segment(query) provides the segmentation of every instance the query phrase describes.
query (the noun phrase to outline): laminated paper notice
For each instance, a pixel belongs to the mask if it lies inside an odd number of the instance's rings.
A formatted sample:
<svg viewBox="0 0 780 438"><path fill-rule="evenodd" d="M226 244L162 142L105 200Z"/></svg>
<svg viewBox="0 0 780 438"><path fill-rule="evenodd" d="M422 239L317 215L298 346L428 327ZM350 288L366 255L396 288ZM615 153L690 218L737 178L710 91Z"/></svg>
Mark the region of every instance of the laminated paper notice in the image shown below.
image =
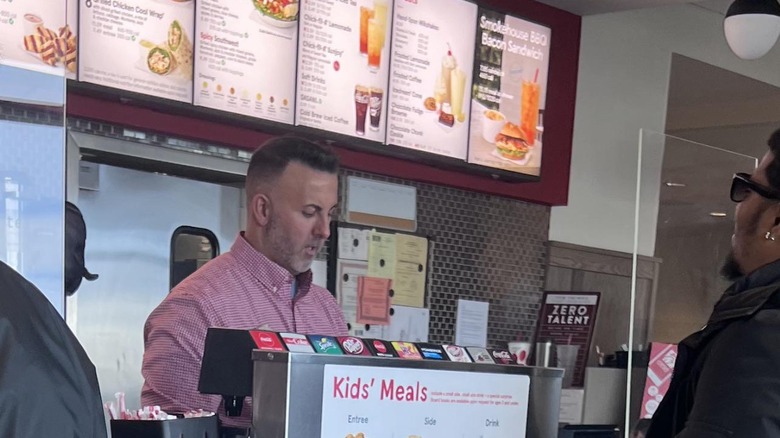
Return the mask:
<svg viewBox="0 0 780 438"><path fill-rule="evenodd" d="M358 293L357 322L361 324L388 325L390 322L390 300L389 291L393 280L389 279L370 277L358 277Z"/></svg>
<svg viewBox="0 0 780 438"><path fill-rule="evenodd" d="M393 304L414 307L424 307L424 303L428 249L428 242L426 238L401 234L396 234L396 260L393 289L394 293L392 300Z"/></svg>
<svg viewBox="0 0 780 438"><path fill-rule="evenodd" d="M366 275L367 271L367 262L338 260L337 265L337 271L336 294L338 302L342 309L346 322L353 326L357 323L358 282L358 278Z"/></svg>
<svg viewBox="0 0 780 438"><path fill-rule="evenodd" d="M369 237L368 262L368 275L374 277L392 279L395 273L396 257L396 235L377 232L370 232Z"/></svg>

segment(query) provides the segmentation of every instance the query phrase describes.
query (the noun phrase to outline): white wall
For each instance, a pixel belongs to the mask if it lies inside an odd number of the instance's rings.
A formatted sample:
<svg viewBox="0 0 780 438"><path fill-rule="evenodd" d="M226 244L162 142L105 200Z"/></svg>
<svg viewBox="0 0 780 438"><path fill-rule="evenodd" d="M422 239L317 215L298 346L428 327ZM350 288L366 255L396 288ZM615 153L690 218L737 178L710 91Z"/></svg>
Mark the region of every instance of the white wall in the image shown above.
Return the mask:
<svg viewBox="0 0 780 438"><path fill-rule="evenodd" d="M776 47L764 58L754 61L742 61L730 52L723 36L722 15L694 6L685 4L665 7L583 17L581 45L568 206L552 208L550 228L550 240L626 252L633 252L638 139L640 129L664 132L669 77L672 53L678 53L749 77L780 86L780 47ZM639 254L654 255L658 179L643 178L643 205L640 214Z"/></svg>

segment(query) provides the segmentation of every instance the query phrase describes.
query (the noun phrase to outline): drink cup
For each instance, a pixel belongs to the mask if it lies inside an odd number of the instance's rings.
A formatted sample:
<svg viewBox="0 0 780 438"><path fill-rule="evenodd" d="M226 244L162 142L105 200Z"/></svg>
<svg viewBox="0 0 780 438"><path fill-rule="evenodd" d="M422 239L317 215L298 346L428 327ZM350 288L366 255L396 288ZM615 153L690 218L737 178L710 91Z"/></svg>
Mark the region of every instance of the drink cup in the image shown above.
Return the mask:
<svg viewBox="0 0 780 438"><path fill-rule="evenodd" d="M356 85L354 97L356 112L356 133L361 136L365 134L366 115L368 111L368 107L370 95L367 87L360 85Z"/></svg>
<svg viewBox="0 0 780 438"><path fill-rule="evenodd" d="M369 108L370 122L370 126L369 126L372 131L379 131L381 117L383 98L383 90L380 88L370 88Z"/></svg>
<svg viewBox="0 0 780 438"><path fill-rule="evenodd" d="M530 354L531 346L530 342L515 341L513 342L508 342L508 350L515 360L517 364L522 365L527 365L528 359Z"/></svg>
<svg viewBox="0 0 780 438"><path fill-rule="evenodd" d="M525 135L530 146L535 143L539 111L540 88L538 83L523 80L522 85L521 108L521 128Z"/></svg>
<svg viewBox="0 0 780 438"><path fill-rule="evenodd" d="M368 21L374 17L374 11L370 8L362 6L360 8L360 24L359 45L360 55L367 55L368 51Z"/></svg>

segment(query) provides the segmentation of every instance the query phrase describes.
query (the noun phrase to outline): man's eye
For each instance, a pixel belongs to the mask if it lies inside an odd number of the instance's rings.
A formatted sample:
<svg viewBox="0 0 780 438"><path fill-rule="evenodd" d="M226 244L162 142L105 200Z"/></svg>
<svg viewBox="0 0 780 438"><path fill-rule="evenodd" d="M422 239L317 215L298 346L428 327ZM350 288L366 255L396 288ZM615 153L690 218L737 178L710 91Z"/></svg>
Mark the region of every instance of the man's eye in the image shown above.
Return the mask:
<svg viewBox="0 0 780 438"><path fill-rule="evenodd" d="M303 212L304 217L310 218L314 216L316 212L304 211Z"/></svg>

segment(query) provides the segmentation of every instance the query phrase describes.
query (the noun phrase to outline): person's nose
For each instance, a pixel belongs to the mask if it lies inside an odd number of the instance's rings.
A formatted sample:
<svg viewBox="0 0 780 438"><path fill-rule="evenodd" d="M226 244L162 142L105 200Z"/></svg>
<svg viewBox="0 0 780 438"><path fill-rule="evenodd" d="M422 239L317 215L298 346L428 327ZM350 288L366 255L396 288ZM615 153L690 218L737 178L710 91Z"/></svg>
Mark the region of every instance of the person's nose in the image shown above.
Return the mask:
<svg viewBox="0 0 780 438"><path fill-rule="evenodd" d="M330 235L330 216L326 214L321 216L318 220L314 230L315 236L324 240L328 239Z"/></svg>

